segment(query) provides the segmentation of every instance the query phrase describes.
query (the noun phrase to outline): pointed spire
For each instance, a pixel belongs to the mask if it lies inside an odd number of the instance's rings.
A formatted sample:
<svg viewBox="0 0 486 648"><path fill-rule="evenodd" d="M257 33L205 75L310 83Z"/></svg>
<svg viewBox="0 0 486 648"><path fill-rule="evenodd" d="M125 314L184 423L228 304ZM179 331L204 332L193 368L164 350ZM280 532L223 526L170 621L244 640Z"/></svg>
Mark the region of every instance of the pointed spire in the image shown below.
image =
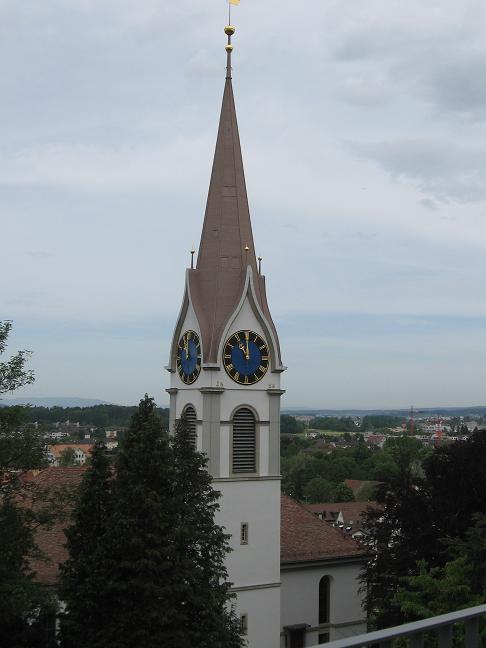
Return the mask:
<svg viewBox="0 0 486 648"><path fill-rule="evenodd" d="M221 268L239 273L246 270L246 266L251 265L256 271L256 257L254 248L249 209L233 92L231 74L231 56L232 52L231 37L235 32L235 28L229 25L224 29L228 37L226 79L210 184L203 228L196 267L199 270L209 270L216 276Z"/></svg>
<svg viewBox="0 0 486 648"><path fill-rule="evenodd" d="M257 299L266 317L271 321L265 296L264 279L258 273L250 217L231 76L231 56L233 49L231 39L236 29L229 24L224 30L228 37L226 77L218 133L202 234L198 254L196 268L189 273L191 295L203 336L204 362L214 363L218 361L217 354L222 334L227 321L235 309L241 297L247 273L247 266L251 267Z"/></svg>

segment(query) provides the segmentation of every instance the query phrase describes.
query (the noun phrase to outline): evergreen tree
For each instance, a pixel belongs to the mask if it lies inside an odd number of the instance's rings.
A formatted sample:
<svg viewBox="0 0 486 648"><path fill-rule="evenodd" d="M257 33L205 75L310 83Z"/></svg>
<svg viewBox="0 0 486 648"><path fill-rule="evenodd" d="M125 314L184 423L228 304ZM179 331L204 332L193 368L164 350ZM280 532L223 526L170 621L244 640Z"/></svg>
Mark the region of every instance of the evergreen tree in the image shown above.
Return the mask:
<svg viewBox="0 0 486 648"><path fill-rule="evenodd" d="M84 479L74 517L74 523L67 533L70 557L63 569L63 596L67 603L67 613L62 624L63 648L175 648L181 646L194 646L198 648L240 648L241 644L237 620L228 602L230 598L224 561L227 553L227 537L214 520L219 494L213 491L205 459L193 449L185 424L180 424L172 444L157 414L153 400L145 396L133 417L123 445L118 453L113 478L101 445L93 452L92 464Z"/></svg>
<svg viewBox="0 0 486 648"><path fill-rule="evenodd" d="M106 581L100 587L97 598L108 612L98 628L91 644L92 648L155 648L176 646L174 639L179 631L179 619L174 602L177 586L175 563L174 526L177 516L174 494L174 473L168 435L163 429L152 399L145 396L133 417L123 445L117 456L116 473L112 487L113 501L108 530L100 541L103 547L99 554L103 562L99 568Z"/></svg>
<svg viewBox="0 0 486 648"><path fill-rule="evenodd" d="M203 648L239 648L242 644L238 621L229 603L230 597L225 558L229 551L227 534L214 522L214 516L219 507L218 500L221 494L212 488L212 481L206 467L207 459L195 450L186 422L183 418L178 424L172 444L175 473L175 492L178 519L175 536L176 552L175 564L177 584L175 600L178 610L179 624L177 642L173 645Z"/></svg>
<svg viewBox="0 0 486 648"><path fill-rule="evenodd" d="M5 494L0 504L0 645L13 648L28 647L31 634L31 628L28 620L36 617L38 607L47 603L44 597L42 589L33 579L33 574L29 566L29 558L35 555L34 533L31 526L29 512L19 507L11 494Z"/></svg>
<svg viewBox="0 0 486 648"><path fill-rule="evenodd" d="M111 471L104 444L98 442L93 449L89 467L83 477L73 514L73 525L66 530L67 544L69 558L61 567L61 598L66 604L66 612L62 618L62 633L64 646L83 648L91 647L98 631L110 613L105 600L100 597L107 576L105 568L106 558L103 552L103 539L110 525L111 499Z"/></svg>

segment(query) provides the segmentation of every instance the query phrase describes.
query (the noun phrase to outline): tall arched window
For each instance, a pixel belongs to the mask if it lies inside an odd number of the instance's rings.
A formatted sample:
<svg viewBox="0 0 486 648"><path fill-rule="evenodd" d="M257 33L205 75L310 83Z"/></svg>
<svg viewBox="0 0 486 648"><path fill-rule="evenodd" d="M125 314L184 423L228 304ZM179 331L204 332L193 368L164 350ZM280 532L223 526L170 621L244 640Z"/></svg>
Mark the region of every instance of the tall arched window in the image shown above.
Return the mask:
<svg viewBox="0 0 486 648"><path fill-rule="evenodd" d="M233 417L232 463L232 473L252 473L256 472L256 420L252 411L248 408L240 408L235 413Z"/></svg>
<svg viewBox="0 0 486 648"><path fill-rule="evenodd" d="M329 623L330 609L330 580L329 576L325 576L320 579L319 585L319 624Z"/></svg>
<svg viewBox="0 0 486 648"><path fill-rule="evenodd" d="M183 412L183 416L185 417L190 439L191 439L193 446L196 447L197 441L197 417L196 412L193 406L189 405L184 408Z"/></svg>

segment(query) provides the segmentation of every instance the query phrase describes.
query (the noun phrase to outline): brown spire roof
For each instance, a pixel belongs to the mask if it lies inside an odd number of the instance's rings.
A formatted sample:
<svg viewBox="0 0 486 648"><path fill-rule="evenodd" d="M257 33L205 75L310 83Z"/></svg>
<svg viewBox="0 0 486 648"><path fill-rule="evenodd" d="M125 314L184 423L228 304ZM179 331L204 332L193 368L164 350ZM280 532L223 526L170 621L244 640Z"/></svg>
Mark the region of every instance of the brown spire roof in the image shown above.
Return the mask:
<svg viewBox="0 0 486 648"><path fill-rule="evenodd" d="M206 209L196 268L188 272L190 292L201 330L205 364L218 362L218 348L226 323L241 299L247 273L248 265L252 271L256 300L276 339L277 337L266 300L264 277L258 274L242 158L230 71L228 67ZM282 365L279 356L275 365Z"/></svg>

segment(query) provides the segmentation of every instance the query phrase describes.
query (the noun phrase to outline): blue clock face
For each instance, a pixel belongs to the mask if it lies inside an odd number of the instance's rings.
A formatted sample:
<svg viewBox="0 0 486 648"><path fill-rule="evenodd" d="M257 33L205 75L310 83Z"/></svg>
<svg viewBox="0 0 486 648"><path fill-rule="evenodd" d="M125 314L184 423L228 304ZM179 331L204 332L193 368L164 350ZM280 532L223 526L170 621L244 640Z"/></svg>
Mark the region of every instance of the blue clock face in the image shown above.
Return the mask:
<svg viewBox="0 0 486 648"><path fill-rule="evenodd" d="M267 371L269 360L269 353L268 348L264 340L256 332L243 330L235 333L226 341L223 352L223 362L225 369L228 374L234 381L244 385L251 385L261 380Z"/></svg>
<svg viewBox="0 0 486 648"><path fill-rule="evenodd" d="M179 375L182 381L187 384L193 383L199 375L201 367L201 349L199 337L194 331L187 331L181 338L178 345L176 364Z"/></svg>

